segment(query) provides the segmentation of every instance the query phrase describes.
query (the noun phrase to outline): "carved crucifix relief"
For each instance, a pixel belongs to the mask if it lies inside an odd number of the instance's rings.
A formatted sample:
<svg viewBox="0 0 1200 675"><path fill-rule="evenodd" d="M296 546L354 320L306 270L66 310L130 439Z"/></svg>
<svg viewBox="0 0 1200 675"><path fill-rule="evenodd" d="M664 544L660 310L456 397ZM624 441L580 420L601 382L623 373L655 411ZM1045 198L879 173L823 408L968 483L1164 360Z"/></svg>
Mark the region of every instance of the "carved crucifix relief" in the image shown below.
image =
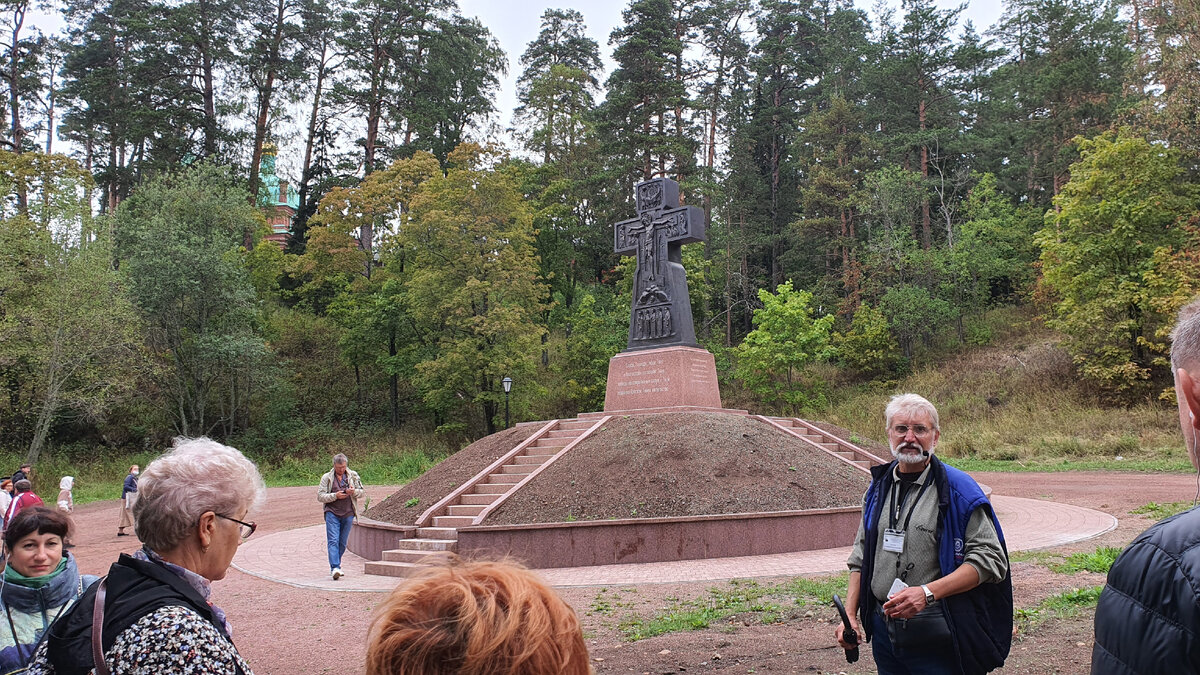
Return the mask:
<svg viewBox="0 0 1200 675"><path fill-rule="evenodd" d="M614 225L615 253L632 254L638 259L633 292L629 338L627 351L671 345L697 346L685 274L681 261L681 245L688 243L703 241L705 237L703 212L695 206L679 206L679 185L669 178L659 178L639 183L635 188L637 217Z"/></svg>

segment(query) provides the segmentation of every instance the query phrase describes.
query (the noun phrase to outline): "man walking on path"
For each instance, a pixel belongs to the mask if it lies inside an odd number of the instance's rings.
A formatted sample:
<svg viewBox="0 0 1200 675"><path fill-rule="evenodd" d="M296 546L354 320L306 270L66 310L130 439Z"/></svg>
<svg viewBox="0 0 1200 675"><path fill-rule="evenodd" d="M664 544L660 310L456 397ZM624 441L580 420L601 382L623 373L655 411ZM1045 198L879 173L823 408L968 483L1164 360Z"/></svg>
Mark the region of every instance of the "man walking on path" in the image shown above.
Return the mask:
<svg viewBox="0 0 1200 675"><path fill-rule="evenodd" d="M322 476L318 490L318 501L324 504L324 515L326 527L328 555L332 579L339 580L344 574L340 566L354 518L359 512L358 501L365 493L360 477L356 472L348 469L348 460L346 455L339 453L333 457L333 469Z"/></svg>
<svg viewBox="0 0 1200 675"><path fill-rule="evenodd" d="M940 435L937 409L927 400L913 393L893 396L885 411L887 436L895 462L872 467L872 482L864 497L863 517L848 564L850 575L845 606L852 628L870 640L879 675L986 673L1003 665L1011 645L1013 601L1009 562L1002 531L992 506L979 485L968 474L942 463L934 454ZM847 651L856 645L846 641L842 625L837 626L834 638Z"/></svg>
<svg viewBox="0 0 1200 675"><path fill-rule="evenodd" d="M117 536L128 536L128 533L124 531L126 527L132 527L134 523L132 516L132 509L137 497L137 486L139 470L138 465L132 465L124 481L122 493L121 497L122 501L122 508L119 516L118 531Z"/></svg>
<svg viewBox="0 0 1200 675"><path fill-rule="evenodd" d="M1200 542L1200 508L1194 508L1153 525L1135 539L1119 556L1110 570L1095 613L1091 673L1096 674L1200 673ZM1192 464L1200 470L1200 315L1200 298L1181 309L1172 337L1171 360L1181 429Z"/></svg>

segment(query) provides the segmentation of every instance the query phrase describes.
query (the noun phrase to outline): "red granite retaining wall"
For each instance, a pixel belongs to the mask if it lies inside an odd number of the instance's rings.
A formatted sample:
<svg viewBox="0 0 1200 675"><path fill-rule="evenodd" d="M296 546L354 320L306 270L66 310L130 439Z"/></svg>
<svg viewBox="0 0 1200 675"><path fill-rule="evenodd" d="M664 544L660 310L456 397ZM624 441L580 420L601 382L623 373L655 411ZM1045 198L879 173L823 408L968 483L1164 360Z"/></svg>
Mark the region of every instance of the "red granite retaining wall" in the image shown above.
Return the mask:
<svg viewBox="0 0 1200 675"><path fill-rule="evenodd" d="M534 568L546 568L653 562L771 554L847 546L851 544L861 516L860 506L833 509L650 519L630 519L526 525L481 526L459 529L458 554L465 556L511 556ZM381 551L391 547L402 532L399 526L373 521L361 521L353 528L348 548L368 560L381 560ZM376 541L392 543L380 548Z"/></svg>

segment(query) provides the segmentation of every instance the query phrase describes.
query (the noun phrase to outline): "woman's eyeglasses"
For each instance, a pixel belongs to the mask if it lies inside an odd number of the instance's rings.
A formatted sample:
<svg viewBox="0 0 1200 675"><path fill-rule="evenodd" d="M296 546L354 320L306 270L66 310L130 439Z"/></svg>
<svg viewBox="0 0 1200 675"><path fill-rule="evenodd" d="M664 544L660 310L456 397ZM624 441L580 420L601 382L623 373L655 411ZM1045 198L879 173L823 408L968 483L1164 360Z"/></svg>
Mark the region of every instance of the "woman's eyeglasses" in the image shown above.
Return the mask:
<svg viewBox="0 0 1200 675"><path fill-rule="evenodd" d="M240 535L242 540L248 539L256 530L256 522L244 522L231 517L220 514L215 514L216 516L236 523L239 525Z"/></svg>

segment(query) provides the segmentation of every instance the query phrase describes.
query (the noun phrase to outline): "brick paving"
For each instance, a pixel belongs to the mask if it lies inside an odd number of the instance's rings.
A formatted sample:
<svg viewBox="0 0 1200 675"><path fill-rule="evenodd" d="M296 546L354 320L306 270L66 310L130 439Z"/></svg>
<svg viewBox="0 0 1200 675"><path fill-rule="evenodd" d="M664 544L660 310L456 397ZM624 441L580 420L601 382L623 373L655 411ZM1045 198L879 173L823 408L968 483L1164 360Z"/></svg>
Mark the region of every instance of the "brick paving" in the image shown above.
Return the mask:
<svg viewBox="0 0 1200 675"><path fill-rule="evenodd" d="M557 587L711 581L729 579L831 573L843 571L850 548L844 548L770 555L671 562L548 569L539 571L549 583ZM349 575L337 581L330 580L325 545L324 525L317 525L289 530L251 539L241 546L232 564L235 568L253 576L297 587L350 592L381 592L393 589L400 579L363 574L365 559L346 552L342 567ZM1103 512L1078 506L1034 499L993 495L992 500L1011 551L1044 549L1089 539L1113 530L1117 524L1116 518Z"/></svg>

